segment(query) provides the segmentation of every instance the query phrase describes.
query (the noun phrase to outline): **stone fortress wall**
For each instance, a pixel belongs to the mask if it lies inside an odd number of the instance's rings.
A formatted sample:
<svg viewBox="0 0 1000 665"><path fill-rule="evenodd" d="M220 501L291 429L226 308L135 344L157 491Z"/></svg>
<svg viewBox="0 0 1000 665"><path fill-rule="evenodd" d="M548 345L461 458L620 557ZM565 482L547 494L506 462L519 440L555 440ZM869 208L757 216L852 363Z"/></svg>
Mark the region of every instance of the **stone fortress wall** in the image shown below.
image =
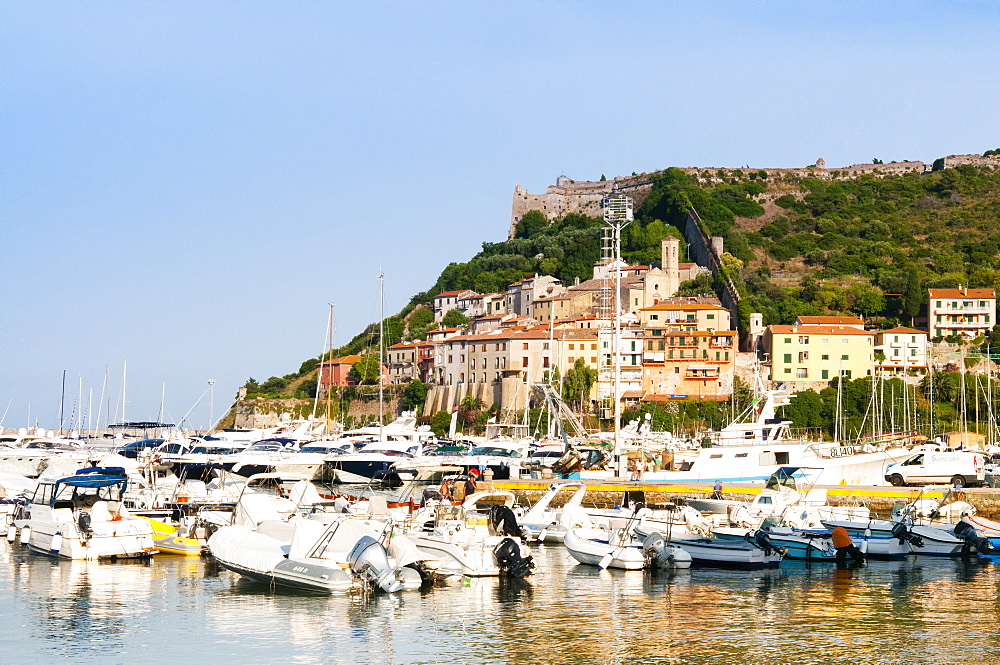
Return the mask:
<svg viewBox="0 0 1000 665"><path fill-rule="evenodd" d="M619 176L607 181L576 181L564 176L557 178L555 185L547 186L545 194L532 194L517 184L513 193L509 238L513 237L518 223L525 213L532 210L540 211L551 220L573 213L597 217L602 216L601 200L615 188L632 196L638 206L652 189L652 184L664 171L653 171L630 176ZM706 184L716 184L734 176L733 171L741 171L745 175L754 172L765 172L769 181L779 181L790 175L797 178L810 177L824 179L853 178L862 175L885 176L929 172L933 167L921 161L910 161L882 164L858 164L837 168L827 168L824 159L818 159L816 164L802 168L771 168L753 169L748 167L740 169L713 167L678 167L686 173L697 176ZM935 160L933 169L950 168L965 164L981 167L986 166L1000 168L1000 156L994 156L968 155L953 155ZM767 192L758 199L772 198Z"/></svg>

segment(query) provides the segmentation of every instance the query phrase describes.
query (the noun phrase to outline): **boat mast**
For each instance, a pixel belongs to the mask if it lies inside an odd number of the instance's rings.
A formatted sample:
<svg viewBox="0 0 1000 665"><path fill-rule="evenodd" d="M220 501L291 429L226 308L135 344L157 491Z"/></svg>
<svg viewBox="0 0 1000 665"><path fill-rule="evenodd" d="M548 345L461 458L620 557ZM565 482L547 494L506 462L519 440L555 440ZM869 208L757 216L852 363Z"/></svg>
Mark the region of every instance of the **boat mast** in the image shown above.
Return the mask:
<svg viewBox="0 0 1000 665"><path fill-rule="evenodd" d="M379 419L379 440L384 441L384 404L383 400L384 396L383 358L384 348L384 276L382 272L379 273L379 341L378 374L379 378L378 387Z"/></svg>
<svg viewBox="0 0 1000 665"><path fill-rule="evenodd" d="M62 382L59 419L59 435L62 436L63 432L64 407L65 397L65 392L66 370L64 370L62 377Z"/></svg>
<svg viewBox="0 0 1000 665"><path fill-rule="evenodd" d="M323 348L320 355L320 362L318 372L318 383L314 398L314 404L311 416L315 418L318 406L319 392L319 388L323 385L324 369L324 363L330 360L330 358L325 357L330 350L330 342L333 313L333 304L329 302L329 308L327 326L324 336ZM329 425L329 411L326 418L327 429ZM328 394L330 388L328 385ZM328 430L325 434L329 434ZM330 400L327 400L328 405Z"/></svg>
<svg viewBox="0 0 1000 665"><path fill-rule="evenodd" d="M126 400L127 378L127 358L123 362L122 406L121 417L121 422L126 423Z"/></svg>

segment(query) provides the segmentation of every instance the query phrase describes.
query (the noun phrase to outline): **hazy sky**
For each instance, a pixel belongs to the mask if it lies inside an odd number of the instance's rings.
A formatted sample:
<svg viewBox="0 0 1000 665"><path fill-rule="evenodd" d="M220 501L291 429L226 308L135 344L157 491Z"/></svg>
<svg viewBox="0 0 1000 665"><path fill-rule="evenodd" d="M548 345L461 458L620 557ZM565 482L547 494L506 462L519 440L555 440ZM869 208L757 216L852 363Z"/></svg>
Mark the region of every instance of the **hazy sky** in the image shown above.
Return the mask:
<svg viewBox="0 0 1000 665"><path fill-rule="evenodd" d="M823 156L830 167L868 161L934 158L1000 147L1000 6L995 2L834 2L129 2L7 2L0 4L0 211L0 414L10 403L4 426L58 426L61 374L67 373L66 419L74 412L81 376L85 403L98 400L107 367L110 375L104 401L120 413L122 363L128 359L128 419L156 419L165 383L165 420L178 422L215 378L215 416L222 414L245 379L287 374L322 350L328 303L334 303L340 344L378 315L377 273L384 269L387 314L430 286L447 262L468 260L484 242L505 238L515 182L539 193L560 174L582 180L675 166L803 166ZM189 424L203 428L209 421L208 397L190 415Z"/></svg>

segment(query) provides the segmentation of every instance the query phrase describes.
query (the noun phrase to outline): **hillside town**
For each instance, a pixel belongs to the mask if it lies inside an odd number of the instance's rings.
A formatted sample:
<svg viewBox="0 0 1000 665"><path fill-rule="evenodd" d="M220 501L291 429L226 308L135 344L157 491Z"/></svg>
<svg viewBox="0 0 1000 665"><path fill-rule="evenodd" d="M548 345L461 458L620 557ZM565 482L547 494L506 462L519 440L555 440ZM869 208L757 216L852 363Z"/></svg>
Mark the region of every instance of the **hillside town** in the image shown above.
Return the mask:
<svg viewBox="0 0 1000 665"><path fill-rule="evenodd" d="M730 399L737 382L790 392L824 389L838 376L853 379L868 377L896 377L915 384L923 379L936 353L943 357L954 346L941 340L969 340L989 335L996 320L996 295L993 289L928 289L928 330L900 326L884 329L870 327L858 316L799 316L792 325L764 325L762 314L752 313L744 335L738 331L736 314L713 294L677 295L684 283L711 272L710 267L679 261L681 240L671 236L662 239L660 265L631 265L613 258L597 262L591 279L568 285L550 275L528 274L499 294L460 290L437 293L433 300L434 321L440 324L423 339L403 341L386 348L383 375L387 384L407 384L415 380L430 384L424 413L448 410L470 395L506 410L522 410L530 403L532 384L556 382L574 368L585 367L597 378L578 408L608 418L613 411L615 365L622 409L646 402ZM355 384L351 368L362 356L351 355L322 362L320 390ZM468 324L448 327L441 324L452 310L462 313ZM620 329L616 350L612 325L617 301Z"/></svg>

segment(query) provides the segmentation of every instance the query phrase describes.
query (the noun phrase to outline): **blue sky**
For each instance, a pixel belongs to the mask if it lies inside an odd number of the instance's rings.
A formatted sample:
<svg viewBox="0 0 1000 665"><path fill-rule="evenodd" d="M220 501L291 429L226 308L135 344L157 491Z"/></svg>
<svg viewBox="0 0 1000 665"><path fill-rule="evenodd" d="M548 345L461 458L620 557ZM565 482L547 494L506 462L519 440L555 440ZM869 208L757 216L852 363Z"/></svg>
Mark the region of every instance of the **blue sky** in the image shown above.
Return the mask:
<svg viewBox="0 0 1000 665"><path fill-rule="evenodd" d="M157 418L165 384L165 419L180 420L214 379L216 417L247 378L287 374L321 351L329 302L336 304L338 341L344 343L377 315L377 273L385 272L387 314L433 284L441 268L506 235L514 183L540 192L561 173L582 180L674 166L799 166L823 157L829 165L937 157L1000 147L1000 4L985 2L665 2L661 3L511 2L3 3L0 7L0 181L3 193L0 224L0 412L11 404L3 426L58 425L60 382L66 370L70 414L82 379L84 402L98 399L107 366L112 411L120 401L122 362L128 359L128 419ZM188 419L197 428L209 423L207 396Z"/></svg>

